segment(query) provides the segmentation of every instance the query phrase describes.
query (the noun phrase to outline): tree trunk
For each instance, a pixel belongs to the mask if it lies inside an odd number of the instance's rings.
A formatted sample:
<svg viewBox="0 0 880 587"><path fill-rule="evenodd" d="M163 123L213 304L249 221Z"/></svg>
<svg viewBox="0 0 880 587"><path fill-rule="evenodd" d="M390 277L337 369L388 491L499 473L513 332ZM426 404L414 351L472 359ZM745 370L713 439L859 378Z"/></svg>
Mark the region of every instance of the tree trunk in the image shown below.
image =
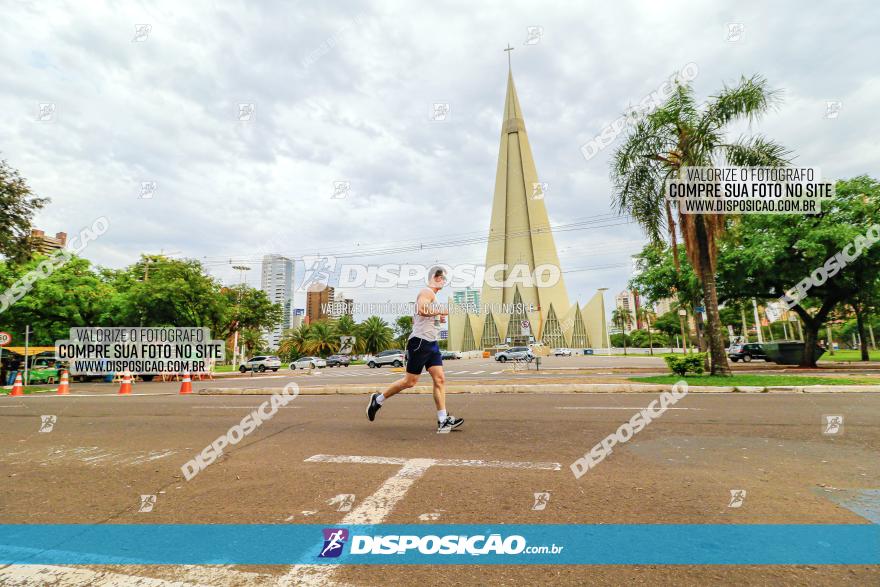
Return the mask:
<svg viewBox="0 0 880 587"><path fill-rule="evenodd" d="M676 277L680 277L680 265L679 252L677 246L677 238L675 224L669 201L667 199L665 206L667 217L667 223L670 236L671 245L673 256ZM679 314L679 320L682 339L682 344L683 352L687 354L687 344L686 317ZM679 305L681 308L683 299L680 292L678 296Z"/></svg>
<svg viewBox="0 0 880 587"><path fill-rule="evenodd" d="M821 323L804 320L804 341L805 345L803 358L800 367L811 368L817 367L816 363L817 359L815 349L818 339L818 333L821 326Z"/></svg>
<svg viewBox="0 0 880 587"><path fill-rule="evenodd" d="M706 231L702 216L698 216L696 223L696 241L700 263L700 279L702 283L708 321L709 352L711 359L711 375L720 375L729 376L731 372L728 362L723 337L721 331L721 322L718 307L715 277L711 264L709 254L709 236Z"/></svg>
<svg viewBox="0 0 880 587"><path fill-rule="evenodd" d="M826 299L814 317L801 306L797 305L792 308L800 318L803 324L804 340L805 345L803 357L799 366L805 368L816 368L817 357L816 356L816 350L819 330L822 326L831 310L832 310L839 300L835 299Z"/></svg>
<svg viewBox="0 0 880 587"><path fill-rule="evenodd" d="M647 321L647 325L649 341L649 353L652 357L653 355L653 348L652 337L650 321L649 319L645 321Z"/></svg>
<svg viewBox="0 0 880 587"><path fill-rule="evenodd" d="M703 334L705 332L704 327L704 322L702 313L697 311L697 307L695 305L692 310L694 316L695 326L695 332L697 339L697 345L700 352L706 352L708 349L707 342Z"/></svg>
<svg viewBox="0 0 880 587"><path fill-rule="evenodd" d="M862 305L857 302L851 304L852 307L856 316L857 326L857 330L859 335L860 345L860 361L869 361L869 352L868 354L866 331L864 319L864 314L862 310Z"/></svg>

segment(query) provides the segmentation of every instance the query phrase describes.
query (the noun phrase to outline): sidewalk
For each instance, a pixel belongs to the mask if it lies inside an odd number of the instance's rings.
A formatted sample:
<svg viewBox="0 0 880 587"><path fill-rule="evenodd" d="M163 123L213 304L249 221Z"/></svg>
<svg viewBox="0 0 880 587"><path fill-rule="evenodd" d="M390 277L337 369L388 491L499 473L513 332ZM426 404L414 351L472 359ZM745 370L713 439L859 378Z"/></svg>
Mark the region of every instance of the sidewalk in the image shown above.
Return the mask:
<svg viewBox="0 0 880 587"><path fill-rule="evenodd" d="M447 385L447 394L531 393L657 393L670 390L672 386L663 384L621 383L537 383L525 384L517 383L495 384L457 384ZM880 385L813 385L811 386L774 386L770 387L750 386L689 386L688 393L867 393L880 393ZM384 392L388 385L327 385L312 387L300 387L301 395L352 395ZM271 395L279 392L281 388L255 387L253 388L205 388L198 391L198 395ZM410 394L432 394L432 387L428 385L418 385L403 392Z"/></svg>

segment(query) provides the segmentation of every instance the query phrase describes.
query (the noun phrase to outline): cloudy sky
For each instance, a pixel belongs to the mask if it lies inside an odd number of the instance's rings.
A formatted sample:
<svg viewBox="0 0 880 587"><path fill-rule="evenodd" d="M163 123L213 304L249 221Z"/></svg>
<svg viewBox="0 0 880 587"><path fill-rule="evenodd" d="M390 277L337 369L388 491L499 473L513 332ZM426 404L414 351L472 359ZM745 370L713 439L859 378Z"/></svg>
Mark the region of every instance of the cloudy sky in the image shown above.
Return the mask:
<svg viewBox="0 0 880 587"><path fill-rule="evenodd" d="M766 134L795 151L799 165L820 167L826 179L868 173L878 177L880 78L877 3L738 3L560 3L554 8L535 2L313 2L215 2L124 2L59 4L17 2L5 5L0 43L0 156L22 172L36 193L53 201L36 217L37 228L74 234L100 216L110 218L110 230L83 252L93 262L116 268L131 263L143 252L197 258L225 284L237 280L231 264L251 264L250 283L259 285L259 258L270 252L297 258L316 253L339 255L339 262L394 263L482 263L485 243L345 258L364 251L486 235L488 228L507 71L506 45L511 43L514 75L539 175L549 186L546 203L553 225L579 224L555 237L570 296L585 301L600 287L622 290L632 271L631 257L644 243L640 228L612 215L607 159L619 140L587 161L579 148L689 62L699 67L694 87L702 98L745 75L760 73L784 93L780 108L748 129ZM350 291L358 301L412 298L413 290ZM449 103L446 121L429 117L434 103ZM346 198L332 198L336 181L351 182ZM143 182L156 182L153 197L141 198ZM240 104L255 105L249 120L240 120Z"/></svg>

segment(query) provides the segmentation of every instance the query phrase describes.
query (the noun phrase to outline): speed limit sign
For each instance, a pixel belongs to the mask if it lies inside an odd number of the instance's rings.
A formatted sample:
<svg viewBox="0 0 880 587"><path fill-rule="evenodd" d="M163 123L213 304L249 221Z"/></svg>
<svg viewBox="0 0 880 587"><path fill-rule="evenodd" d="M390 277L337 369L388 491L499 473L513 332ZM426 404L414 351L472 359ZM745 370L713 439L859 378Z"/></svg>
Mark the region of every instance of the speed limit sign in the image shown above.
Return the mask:
<svg viewBox="0 0 880 587"><path fill-rule="evenodd" d="M10 334L6 332L0 332L0 346L5 346L9 344L12 340L12 338Z"/></svg>

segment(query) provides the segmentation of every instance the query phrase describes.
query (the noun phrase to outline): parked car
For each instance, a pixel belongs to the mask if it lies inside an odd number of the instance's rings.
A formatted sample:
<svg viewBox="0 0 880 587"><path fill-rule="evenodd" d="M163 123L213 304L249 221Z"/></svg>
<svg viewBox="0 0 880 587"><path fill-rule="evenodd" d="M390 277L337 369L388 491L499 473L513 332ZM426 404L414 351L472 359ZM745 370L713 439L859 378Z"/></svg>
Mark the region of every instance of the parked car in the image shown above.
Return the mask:
<svg viewBox="0 0 880 587"><path fill-rule="evenodd" d="M248 371L264 372L267 370L272 370L273 372L277 372L281 366L281 361L279 357L275 356L256 356L240 365L239 370L242 374Z"/></svg>
<svg viewBox="0 0 880 587"><path fill-rule="evenodd" d="M326 360L326 367L343 366L348 367L350 364L350 356L342 354L336 354L329 356Z"/></svg>
<svg viewBox="0 0 880 587"><path fill-rule="evenodd" d="M572 349L566 348L557 348L553 350L553 356L571 356L574 354L573 353Z"/></svg>
<svg viewBox="0 0 880 587"><path fill-rule="evenodd" d="M322 358L313 356L307 356L294 360L289 366L290 370L303 369L311 369L327 367L328 364L326 360Z"/></svg>
<svg viewBox="0 0 880 587"><path fill-rule="evenodd" d="M404 351L397 349L383 351L368 359L367 364L368 368L378 368L384 365L391 365L394 367L400 367L404 365L405 358Z"/></svg>
<svg viewBox="0 0 880 587"><path fill-rule="evenodd" d="M460 353L456 351L445 350L441 352L442 360L456 360L462 358Z"/></svg>
<svg viewBox="0 0 880 587"><path fill-rule="evenodd" d="M748 343L746 344L739 344L731 346L728 352L728 357L734 362L741 360L744 362L749 362L753 359L762 359L768 362L772 361L767 355L761 344L755 343Z"/></svg>
<svg viewBox="0 0 880 587"><path fill-rule="evenodd" d="M59 365L54 358L42 357L31 359L28 375L28 384L35 384L46 383L51 385L56 383L60 380Z"/></svg>
<svg viewBox="0 0 880 587"><path fill-rule="evenodd" d="M524 360L530 363L535 357L531 350L527 347L511 347L511 348L498 352L495 356L495 361L504 362L511 360Z"/></svg>

